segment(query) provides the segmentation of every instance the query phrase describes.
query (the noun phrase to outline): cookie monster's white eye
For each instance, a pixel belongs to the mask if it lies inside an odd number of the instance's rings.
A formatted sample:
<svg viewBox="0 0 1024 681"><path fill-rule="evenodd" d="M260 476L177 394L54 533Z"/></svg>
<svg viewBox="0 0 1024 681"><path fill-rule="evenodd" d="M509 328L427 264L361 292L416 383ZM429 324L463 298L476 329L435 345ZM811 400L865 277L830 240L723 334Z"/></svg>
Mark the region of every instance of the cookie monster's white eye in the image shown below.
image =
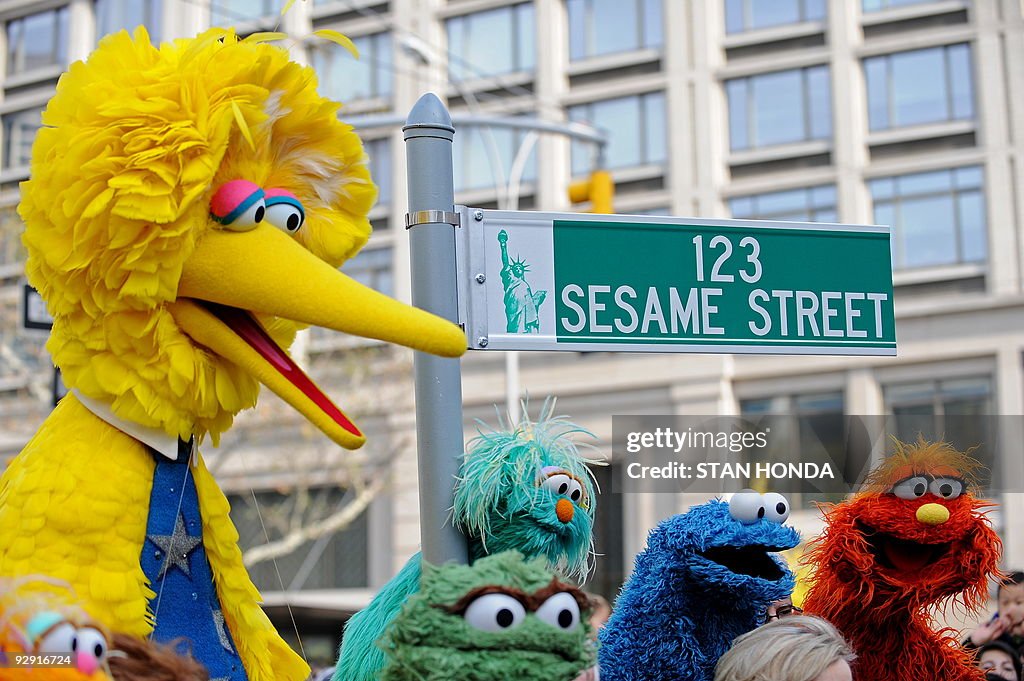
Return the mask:
<svg viewBox="0 0 1024 681"><path fill-rule="evenodd" d="M732 518L743 524L753 524L765 516L765 510L764 499L761 494L749 489L745 489L733 495L729 502L729 512Z"/></svg>
<svg viewBox="0 0 1024 681"><path fill-rule="evenodd" d="M74 652L77 648L77 630L70 622L62 622L49 630L39 641L37 647L37 651L41 653L69 653Z"/></svg>
<svg viewBox="0 0 1024 681"><path fill-rule="evenodd" d="M914 476L903 480L895 484L892 489L892 493L898 498L908 500L913 500L921 497L928 492L929 482L927 478L923 476Z"/></svg>
<svg viewBox="0 0 1024 681"><path fill-rule="evenodd" d="M305 217L304 209L300 201L291 193L278 189L269 189L266 195L266 219L269 223L290 234L296 233L304 223Z"/></svg>
<svg viewBox="0 0 1024 681"><path fill-rule="evenodd" d="M568 496L573 483L579 485L566 474L555 474L545 479L542 483L542 487L549 490L558 495Z"/></svg>
<svg viewBox="0 0 1024 681"><path fill-rule="evenodd" d="M933 480L929 485L929 490L935 495L949 500L958 498L962 494L964 485L962 481L955 478L941 477Z"/></svg>
<svg viewBox="0 0 1024 681"><path fill-rule="evenodd" d="M518 626L524 621L526 614L524 605L510 595L499 593L490 593L478 597L469 604L463 615L466 622L472 627L481 631L495 633L506 631Z"/></svg>
<svg viewBox="0 0 1024 681"><path fill-rule="evenodd" d="M101 661L105 656L107 649L107 643L106 639L102 633L93 627L84 627L77 630L77 638L75 651L81 653L87 653L93 655L97 661Z"/></svg>
<svg viewBox="0 0 1024 681"><path fill-rule="evenodd" d="M763 497L765 512L765 517L770 521L781 524L785 522L790 513L790 506L787 500L783 495L776 493L765 493Z"/></svg>
<svg viewBox="0 0 1024 681"><path fill-rule="evenodd" d="M580 624L580 613L579 606L575 598L569 592L561 592L553 595L542 603L536 612L537 617L544 622L559 629L567 631L575 629Z"/></svg>

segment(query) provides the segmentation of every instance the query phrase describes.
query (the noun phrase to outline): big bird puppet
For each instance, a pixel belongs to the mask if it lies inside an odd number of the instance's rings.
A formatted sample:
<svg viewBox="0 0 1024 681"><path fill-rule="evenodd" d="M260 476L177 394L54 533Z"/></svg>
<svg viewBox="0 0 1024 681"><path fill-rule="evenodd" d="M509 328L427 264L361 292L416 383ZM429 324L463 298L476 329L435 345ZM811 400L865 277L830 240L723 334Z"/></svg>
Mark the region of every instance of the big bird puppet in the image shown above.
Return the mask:
<svg viewBox="0 0 1024 681"><path fill-rule="evenodd" d="M996 572L1001 543L982 510L990 504L975 497L971 489L979 463L947 444L921 441L908 445L898 444L894 453L869 475L864 490L825 512L825 532L815 540L806 556L814 570L804 610L829 619L844 635L858 654L853 669L857 681L981 681L985 677L959 645L952 630L937 631L932 617L938 609L958 604L972 609L986 601L988 579Z"/></svg>
<svg viewBox="0 0 1024 681"><path fill-rule="evenodd" d="M355 448L365 439L355 424L316 387L284 351L301 325L312 324L455 358L465 350L465 337L457 326L362 287L335 269L363 246L371 230L366 216L375 196L360 139L336 117L339 105L317 95L315 74L257 35L241 41L231 30L212 29L194 38L154 47L144 29L106 37L86 62L76 62L60 80L33 147L31 179L24 183L19 211L26 224L27 274L55 318L48 348L71 390L4 474L0 483L0 577L41 573L71 583L91 615L111 629L163 641L183 637L214 679L304 679L309 668L281 639L259 607L259 595L245 571L226 501L196 447L208 434L214 444L238 411L253 406L262 382L342 447Z"/></svg>

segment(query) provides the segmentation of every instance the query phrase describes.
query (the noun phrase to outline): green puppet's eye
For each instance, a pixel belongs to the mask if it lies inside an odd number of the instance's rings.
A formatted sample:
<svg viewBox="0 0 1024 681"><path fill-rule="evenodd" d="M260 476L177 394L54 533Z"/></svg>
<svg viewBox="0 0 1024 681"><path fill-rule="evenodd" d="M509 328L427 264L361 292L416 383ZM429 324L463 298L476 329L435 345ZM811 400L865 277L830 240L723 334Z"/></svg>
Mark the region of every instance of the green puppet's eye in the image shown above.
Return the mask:
<svg viewBox="0 0 1024 681"><path fill-rule="evenodd" d="M536 612L538 618L548 624L561 630L568 631L575 629L580 624L580 610L577 601L570 593L562 592L553 595L542 603Z"/></svg>
<svg viewBox="0 0 1024 681"><path fill-rule="evenodd" d="M523 603L508 595L500 593L490 593L478 597L471 602L466 609L463 616L466 622L472 627L481 631L495 633L507 631L521 625L525 619L526 613Z"/></svg>

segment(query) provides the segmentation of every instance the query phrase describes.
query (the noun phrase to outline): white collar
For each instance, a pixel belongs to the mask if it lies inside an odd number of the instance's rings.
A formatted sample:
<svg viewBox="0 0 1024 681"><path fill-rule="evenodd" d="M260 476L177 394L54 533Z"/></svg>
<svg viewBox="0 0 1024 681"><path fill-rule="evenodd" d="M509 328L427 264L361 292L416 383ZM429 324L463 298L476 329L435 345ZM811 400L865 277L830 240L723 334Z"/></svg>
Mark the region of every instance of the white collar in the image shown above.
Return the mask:
<svg viewBox="0 0 1024 681"><path fill-rule="evenodd" d="M172 461L177 461L178 455L179 439L166 433L162 429L147 427L121 418L114 414L109 405L90 398L84 395L76 389L70 390L80 402L84 406L96 416L109 424L153 449Z"/></svg>

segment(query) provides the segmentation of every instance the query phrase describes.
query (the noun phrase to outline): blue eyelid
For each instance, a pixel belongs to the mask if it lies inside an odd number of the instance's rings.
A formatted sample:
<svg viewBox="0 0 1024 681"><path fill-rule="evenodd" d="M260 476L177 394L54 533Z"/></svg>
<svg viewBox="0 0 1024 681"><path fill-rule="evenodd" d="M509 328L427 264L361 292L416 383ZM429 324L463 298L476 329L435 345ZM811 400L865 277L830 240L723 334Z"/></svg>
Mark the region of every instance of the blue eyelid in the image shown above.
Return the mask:
<svg viewBox="0 0 1024 681"><path fill-rule="evenodd" d="M278 196L271 196L265 199L265 205L268 209L271 205L286 204L295 207L300 213L303 219L305 218L305 213L303 205L297 199L287 196L276 195Z"/></svg>

